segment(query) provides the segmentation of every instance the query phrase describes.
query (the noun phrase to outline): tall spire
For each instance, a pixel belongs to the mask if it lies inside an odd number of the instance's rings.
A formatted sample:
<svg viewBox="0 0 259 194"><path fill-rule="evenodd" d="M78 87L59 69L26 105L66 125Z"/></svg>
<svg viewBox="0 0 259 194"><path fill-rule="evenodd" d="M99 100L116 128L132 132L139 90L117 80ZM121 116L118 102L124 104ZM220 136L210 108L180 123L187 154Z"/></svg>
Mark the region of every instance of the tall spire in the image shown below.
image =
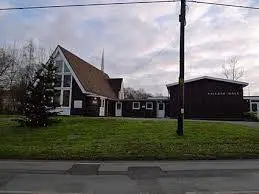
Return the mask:
<svg viewBox="0 0 259 194"><path fill-rule="evenodd" d="M101 67L101 71L105 72L104 71L104 50L103 48L102 54Z"/></svg>

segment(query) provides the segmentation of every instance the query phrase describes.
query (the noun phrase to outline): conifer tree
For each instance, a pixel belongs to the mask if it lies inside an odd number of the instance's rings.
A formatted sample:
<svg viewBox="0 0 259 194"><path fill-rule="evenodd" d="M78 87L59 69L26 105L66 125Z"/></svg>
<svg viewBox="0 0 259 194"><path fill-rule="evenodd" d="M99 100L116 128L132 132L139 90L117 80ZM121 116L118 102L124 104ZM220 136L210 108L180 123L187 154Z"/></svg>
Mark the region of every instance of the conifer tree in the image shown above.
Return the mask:
<svg viewBox="0 0 259 194"><path fill-rule="evenodd" d="M54 97L55 99L55 90L54 86L55 84L55 80L56 66L53 58L51 57L49 61L45 64L42 64L40 68L37 72L34 81L30 83L27 89L25 100L24 109L23 113L24 113L23 123L27 126L32 127L36 127L47 126L49 123L49 118L55 114L54 110L56 107Z"/></svg>

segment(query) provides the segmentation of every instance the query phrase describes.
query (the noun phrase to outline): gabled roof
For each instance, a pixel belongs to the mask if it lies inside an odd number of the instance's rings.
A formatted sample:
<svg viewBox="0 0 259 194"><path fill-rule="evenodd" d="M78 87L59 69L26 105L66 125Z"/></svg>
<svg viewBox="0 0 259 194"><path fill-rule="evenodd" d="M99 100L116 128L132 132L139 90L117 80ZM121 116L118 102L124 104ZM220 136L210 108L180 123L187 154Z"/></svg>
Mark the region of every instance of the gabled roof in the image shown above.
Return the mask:
<svg viewBox="0 0 259 194"><path fill-rule="evenodd" d="M121 87L123 79L121 78L113 78L115 79L110 79L108 80L110 85L114 91L118 98L118 94L121 89Z"/></svg>
<svg viewBox="0 0 259 194"><path fill-rule="evenodd" d="M80 58L64 48L59 45L58 46L61 50L64 56L70 65L81 84L85 90L87 92L99 95L105 97L113 99L117 99L117 95L114 90L112 86L111 84L110 86L110 80L109 76L102 71Z"/></svg>
<svg viewBox="0 0 259 194"><path fill-rule="evenodd" d="M241 85L244 87L248 85L248 83L244 82L231 80L227 79L218 78L207 76L204 76L196 78L193 79L185 80L184 84L185 83L187 83L201 80L206 79L218 81L230 83ZM169 84L165 85L168 87L174 86L180 84L177 82Z"/></svg>

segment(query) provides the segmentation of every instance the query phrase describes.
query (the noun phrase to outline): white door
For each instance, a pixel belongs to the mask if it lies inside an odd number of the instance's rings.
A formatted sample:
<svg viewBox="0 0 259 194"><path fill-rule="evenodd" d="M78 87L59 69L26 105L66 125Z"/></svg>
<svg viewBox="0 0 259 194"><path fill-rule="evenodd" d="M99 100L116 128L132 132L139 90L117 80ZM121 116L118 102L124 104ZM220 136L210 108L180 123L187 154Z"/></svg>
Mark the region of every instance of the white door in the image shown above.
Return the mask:
<svg viewBox="0 0 259 194"><path fill-rule="evenodd" d="M157 102L157 118L164 118L165 116L165 103L161 102Z"/></svg>
<svg viewBox="0 0 259 194"><path fill-rule="evenodd" d="M259 102L252 102L254 101L250 102L250 107L251 105L250 110L251 111L257 114L258 119L259 117Z"/></svg>
<svg viewBox="0 0 259 194"><path fill-rule="evenodd" d="M120 102L116 102L115 111L115 116L117 117L121 117L122 115L122 103Z"/></svg>
<svg viewBox="0 0 259 194"><path fill-rule="evenodd" d="M101 99L101 105L99 109L99 116L105 116L105 99Z"/></svg>

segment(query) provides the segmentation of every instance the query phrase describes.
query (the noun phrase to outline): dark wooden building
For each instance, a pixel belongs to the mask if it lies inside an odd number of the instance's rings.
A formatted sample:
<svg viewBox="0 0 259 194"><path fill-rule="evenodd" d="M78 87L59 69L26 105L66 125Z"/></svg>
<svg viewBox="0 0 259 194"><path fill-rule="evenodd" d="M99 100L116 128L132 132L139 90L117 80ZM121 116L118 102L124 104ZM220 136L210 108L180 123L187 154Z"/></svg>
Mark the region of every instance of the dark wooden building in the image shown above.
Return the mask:
<svg viewBox="0 0 259 194"><path fill-rule="evenodd" d="M134 99L126 99L119 102L116 102L116 105L115 116L129 117L140 118L163 118L168 117L169 113L169 99L167 98L150 98L145 100L141 99L138 100Z"/></svg>
<svg viewBox="0 0 259 194"><path fill-rule="evenodd" d="M245 105L243 97L243 87L249 85L245 82L235 81L224 79L205 76L185 81L185 106L184 108L185 118L202 119L225 119L238 120L243 118L243 114L245 111ZM177 117L177 113L179 112L179 86L177 82L172 84L168 84L167 87L170 97L170 106L169 115L174 118Z"/></svg>

